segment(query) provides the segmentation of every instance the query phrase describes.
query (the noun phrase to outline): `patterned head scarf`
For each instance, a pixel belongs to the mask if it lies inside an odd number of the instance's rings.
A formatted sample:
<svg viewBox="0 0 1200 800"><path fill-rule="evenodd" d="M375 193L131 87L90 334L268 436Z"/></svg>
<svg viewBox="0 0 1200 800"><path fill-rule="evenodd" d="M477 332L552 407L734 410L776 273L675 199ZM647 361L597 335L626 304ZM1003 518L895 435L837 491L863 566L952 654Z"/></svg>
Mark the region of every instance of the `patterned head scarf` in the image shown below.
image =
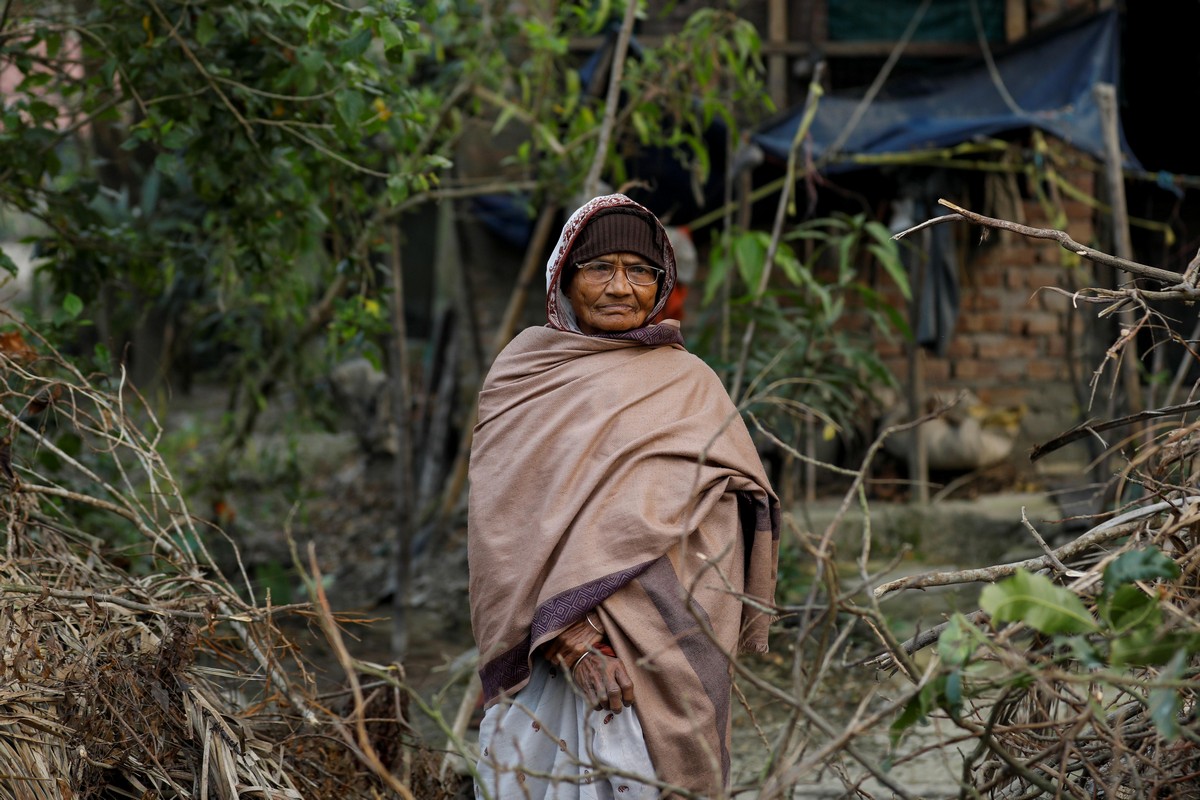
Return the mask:
<svg viewBox="0 0 1200 800"><path fill-rule="evenodd" d="M549 327L565 331L581 333L570 302L563 289L561 281L568 268L574 266L577 261L576 253L582 251L587 258L594 258L605 253L595 252L594 237L583 235L590 223L599 218L616 213L637 215L649 223L652 235L648 237L635 236L636 244L630 252L636 252L666 270L655 305L647 317L647 321L654 318L665 307L667 299L675 285L677 276L674 250L664 227L652 212L623 194L610 194L593 198L574 212L563 228L557 243L548 261L546 270L547 288L546 312ZM655 336L647 329L659 327L648 324L634 331L596 335L614 338L635 338L642 341ZM671 341L679 340L678 329L674 327ZM644 253L640 250L656 247L658 253Z"/></svg>

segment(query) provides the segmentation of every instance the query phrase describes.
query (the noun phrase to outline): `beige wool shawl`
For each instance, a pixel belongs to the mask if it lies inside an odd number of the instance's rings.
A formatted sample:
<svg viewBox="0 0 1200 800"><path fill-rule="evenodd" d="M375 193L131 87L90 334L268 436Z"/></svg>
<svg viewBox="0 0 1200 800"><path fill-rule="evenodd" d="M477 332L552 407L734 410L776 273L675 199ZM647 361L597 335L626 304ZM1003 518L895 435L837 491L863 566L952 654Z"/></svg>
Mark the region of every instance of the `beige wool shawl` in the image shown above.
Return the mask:
<svg viewBox="0 0 1200 800"><path fill-rule="evenodd" d="M760 606L773 602L779 539L779 506L744 423L713 370L680 346L652 346L541 327L523 330L496 359L482 389L470 463L469 555L471 618L481 660L480 675L489 706L526 685L537 649L594 607L635 685L637 710L658 779L696 791L717 795L729 780L730 660L739 650L766 651L769 617Z"/></svg>

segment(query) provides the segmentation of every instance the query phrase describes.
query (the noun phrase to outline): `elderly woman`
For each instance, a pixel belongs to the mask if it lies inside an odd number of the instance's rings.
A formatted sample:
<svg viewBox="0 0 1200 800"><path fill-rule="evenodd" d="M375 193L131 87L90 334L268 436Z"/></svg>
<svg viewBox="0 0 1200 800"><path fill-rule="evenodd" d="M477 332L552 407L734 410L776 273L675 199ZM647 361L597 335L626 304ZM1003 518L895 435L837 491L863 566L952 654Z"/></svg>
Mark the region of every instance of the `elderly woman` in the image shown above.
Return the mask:
<svg viewBox="0 0 1200 800"><path fill-rule="evenodd" d="M748 432L716 374L684 349L677 321L650 324L665 305L676 279L674 253L662 224L651 212L622 194L596 197L571 215L547 265L547 325L522 331L495 360L481 392L470 464L469 552L471 613L487 710L480 731L477 796L499 798L655 798L682 788L705 796L721 795L730 780L731 659L744 650L765 652L778 555L778 505Z"/></svg>

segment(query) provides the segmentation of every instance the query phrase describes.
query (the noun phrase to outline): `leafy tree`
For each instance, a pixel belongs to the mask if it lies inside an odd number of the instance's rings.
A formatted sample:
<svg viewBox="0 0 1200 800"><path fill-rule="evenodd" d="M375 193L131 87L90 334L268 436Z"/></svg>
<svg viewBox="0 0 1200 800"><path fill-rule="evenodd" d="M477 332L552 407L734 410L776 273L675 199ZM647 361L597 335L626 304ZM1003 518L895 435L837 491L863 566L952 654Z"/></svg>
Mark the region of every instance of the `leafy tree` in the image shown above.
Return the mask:
<svg viewBox="0 0 1200 800"><path fill-rule="evenodd" d="M658 50L645 49L584 85L570 38L602 33L627 43L635 8L623 3L394 0L365 4L283 0L187 2L180 0L103 0L87 2L6 3L0 22L0 68L15 84L0 115L0 206L36 218L43 275L64 318L75 323L61 338L104 373L126 368L143 391L167 376L184 387L197 372L215 372L231 386L223 450L211 463L210 480L222 481L275 390L304 387L350 353L364 353L387 369L400 439L396 469L397 527L408 536L426 517L433 498L419 494L414 477L416 367L405 330L401 219L424 203L486 193L519 192L548 224L582 188L590 171L619 186L630 148L651 147L672 152L704 181L712 163L701 133L717 119L731 130L764 107L755 30L729 10L704 9ZM468 123L481 123L498 132L512 127L518 143L494 176L466 179L454 170L454 150ZM533 240L527 264L537 265L546 240ZM619 36L611 23L625 16ZM520 285L510 306L520 308Z"/></svg>

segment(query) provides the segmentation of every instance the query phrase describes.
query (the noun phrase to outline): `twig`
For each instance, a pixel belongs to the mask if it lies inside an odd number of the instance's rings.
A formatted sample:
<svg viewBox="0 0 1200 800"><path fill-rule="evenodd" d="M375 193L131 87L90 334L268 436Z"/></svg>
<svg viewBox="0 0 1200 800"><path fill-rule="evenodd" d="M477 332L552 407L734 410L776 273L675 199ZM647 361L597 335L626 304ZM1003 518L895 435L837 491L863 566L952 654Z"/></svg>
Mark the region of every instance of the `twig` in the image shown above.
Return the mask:
<svg viewBox="0 0 1200 800"><path fill-rule="evenodd" d="M1188 403L1157 409L1148 410L1104 422L1097 422L1093 420L1087 420L1048 442L1034 447L1030 452L1030 462L1034 461L1070 443L1103 431L1147 420L1180 415L1200 408L1200 401L1193 401Z"/></svg>
<svg viewBox="0 0 1200 800"><path fill-rule="evenodd" d="M631 1L627 2L624 15L615 45L607 90L604 116L602 120L594 158L583 185L585 197L591 197L597 194L602 170L608 155L608 150L620 97L625 61L639 3Z"/></svg>
<svg viewBox="0 0 1200 800"><path fill-rule="evenodd" d="M938 641L942 632L951 623L947 621L934 626L919 633L901 644L897 649L907 655L911 655ZM891 652L883 652L851 664L851 666L867 666L879 669L889 670L897 667L895 655ZM964 615L967 620L973 623L981 622L987 615L981 610L977 610Z"/></svg>
<svg viewBox="0 0 1200 800"><path fill-rule="evenodd" d="M367 765L377 777L405 800L415 800L408 787L401 783L380 760L369 739L365 723L364 698L353 661L346 649L339 630L333 617L325 592L313 545L310 543L308 550L310 575L306 579L314 593L319 624L348 680L354 697L355 707L354 713L355 739Z"/></svg>
<svg viewBox="0 0 1200 800"><path fill-rule="evenodd" d="M1051 564L1051 556L1046 556L984 568L930 573L908 577L881 585L874 590L875 597L880 597L899 590L916 588L923 589L932 587L984 581L989 582L1014 574L1020 569L1031 570L1043 569ZM1168 508L1182 509L1175 501L1164 501L1128 512L1094 527L1071 542L1054 550L1052 555L1061 560L1070 558L1094 546L1126 535L1137 528L1142 518L1158 513ZM1177 501L1185 506L1200 502L1200 497L1193 496Z"/></svg>
<svg viewBox="0 0 1200 800"><path fill-rule="evenodd" d="M1108 254L1077 242L1064 231L1038 228L1004 220L989 217L966 210L945 199L939 199L939 204L952 210L967 220L989 227L1011 231L1030 238L1045 239L1056 241L1066 250L1097 263L1120 269L1131 274L1182 288L1190 288L1194 290L1194 286L1184 286L1184 275L1175 272L1142 264Z"/></svg>
<svg viewBox="0 0 1200 800"><path fill-rule="evenodd" d="M1068 569L1057 556L1044 539L1028 519L1025 507L1021 507L1021 520L1023 525L1030 533L1037 542L1043 551L1051 564L1062 573L1072 577L1077 577L1081 574L1077 571Z"/></svg>

